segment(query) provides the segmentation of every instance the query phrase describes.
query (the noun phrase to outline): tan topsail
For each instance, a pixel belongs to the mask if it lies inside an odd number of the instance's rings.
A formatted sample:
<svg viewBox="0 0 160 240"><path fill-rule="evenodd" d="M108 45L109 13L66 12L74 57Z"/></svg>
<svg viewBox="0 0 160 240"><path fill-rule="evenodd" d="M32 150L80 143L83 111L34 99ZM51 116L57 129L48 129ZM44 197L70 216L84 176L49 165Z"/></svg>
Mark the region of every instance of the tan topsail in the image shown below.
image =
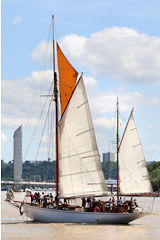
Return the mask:
<svg viewBox="0 0 160 240"><path fill-rule="evenodd" d="M64 55L59 46L57 42L57 51L58 61L59 79L60 94L61 108L61 115L63 115L65 109L72 94L74 90L78 73L72 66Z"/></svg>

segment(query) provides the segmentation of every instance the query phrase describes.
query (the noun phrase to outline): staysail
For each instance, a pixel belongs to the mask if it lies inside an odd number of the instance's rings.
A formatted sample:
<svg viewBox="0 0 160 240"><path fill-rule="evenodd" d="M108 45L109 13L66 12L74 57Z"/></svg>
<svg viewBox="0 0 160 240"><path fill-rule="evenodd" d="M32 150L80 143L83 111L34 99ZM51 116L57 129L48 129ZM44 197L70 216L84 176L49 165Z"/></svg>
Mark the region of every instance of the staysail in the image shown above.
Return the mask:
<svg viewBox="0 0 160 240"><path fill-rule="evenodd" d="M106 189L104 177L101 166L100 159L95 136L93 125L90 113L89 105L87 97L83 80L83 76L81 76L77 84L70 100L59 124L59 183L60 197L72 197L91 196L95 196L106 195Z"/></svg>
<svg viewBox="0 0 160 240"><path fill-rule="evenodd" d="M61 107L61 115L63 115L63 113L71 96L71 95L74 90L76 84L76 80L78 75L77 71L75 70L64 55L59 46L57 42L57 52L58 60L59 78L60 95Z"/></svg>
<svg viewBox="0 0 160 240"><path fill-rule="evenodd" d="M127 124L119 149L119 174L120 192L121 194L144 193L148 193L152 192L152 187L149 178L148 170L147 169L143 151L142 146L140 141L135 123L132 112L131 114Z"/></svg>

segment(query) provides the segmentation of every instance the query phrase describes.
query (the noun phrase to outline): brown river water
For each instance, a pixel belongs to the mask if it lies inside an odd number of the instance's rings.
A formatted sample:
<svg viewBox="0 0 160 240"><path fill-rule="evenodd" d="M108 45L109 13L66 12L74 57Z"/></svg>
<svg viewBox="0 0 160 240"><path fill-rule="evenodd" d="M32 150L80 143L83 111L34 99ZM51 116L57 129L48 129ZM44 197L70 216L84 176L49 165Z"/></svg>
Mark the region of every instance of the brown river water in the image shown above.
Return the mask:
<svg viewBox="0 0 160 240"><path fill-rule="evenodd" d="M96 225L82 224L60 223L35 223L26 218L24 215L20 216L19 211L4 201L7 192L1 192L1 240L27 240L31 239L36 240L138 240L142 239L149 240L160 240L160 198L156 198L153 206L153 199L137 199L137 202L141 202L147 209L148 205L153 211L153 213L145 217L132 222L128 225ZM15 193L15 199L19 200L23 200L24 193Z"/></svg>

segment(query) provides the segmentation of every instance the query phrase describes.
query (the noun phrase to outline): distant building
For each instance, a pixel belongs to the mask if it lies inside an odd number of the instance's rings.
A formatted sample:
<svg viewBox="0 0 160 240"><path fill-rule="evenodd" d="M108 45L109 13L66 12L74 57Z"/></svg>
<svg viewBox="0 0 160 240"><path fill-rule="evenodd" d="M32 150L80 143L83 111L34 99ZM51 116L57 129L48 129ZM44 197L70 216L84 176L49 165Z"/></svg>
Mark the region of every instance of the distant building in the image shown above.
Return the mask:
<svg viewBox="0 0 160 240"><path fill-rule="evenodd" d="M115 154L110 152L106 152L108 153L103 153L103 162L106 162L113 161L114 163L115 159Z"/></svg>
<svg viewBox="0 0 160 240"><path fill-rule="evenodd" d="M22 179L22 126L20 126L14 133L13 137L14 139L14 182L20 182Z"/></svg>

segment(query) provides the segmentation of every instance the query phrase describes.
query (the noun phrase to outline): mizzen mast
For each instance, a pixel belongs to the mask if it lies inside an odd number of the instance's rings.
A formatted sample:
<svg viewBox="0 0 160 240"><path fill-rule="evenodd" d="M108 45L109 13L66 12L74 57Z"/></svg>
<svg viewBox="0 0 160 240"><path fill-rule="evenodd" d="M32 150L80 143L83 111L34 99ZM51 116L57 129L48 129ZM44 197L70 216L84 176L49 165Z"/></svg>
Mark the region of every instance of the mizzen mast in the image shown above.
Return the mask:
<svg viewBox="0 0 160 240"><path fill-rule="evenodd" d="M56 134L56 197L58 201L59 193L59 150L58 133L58 95L57 78L57 74L55 70L55 47L54 30L54 15L52 15L52 19L53 33L53 68L54 80L53 78L54 84L54 92L55 108L56 122L55 126Z"/></svg>

